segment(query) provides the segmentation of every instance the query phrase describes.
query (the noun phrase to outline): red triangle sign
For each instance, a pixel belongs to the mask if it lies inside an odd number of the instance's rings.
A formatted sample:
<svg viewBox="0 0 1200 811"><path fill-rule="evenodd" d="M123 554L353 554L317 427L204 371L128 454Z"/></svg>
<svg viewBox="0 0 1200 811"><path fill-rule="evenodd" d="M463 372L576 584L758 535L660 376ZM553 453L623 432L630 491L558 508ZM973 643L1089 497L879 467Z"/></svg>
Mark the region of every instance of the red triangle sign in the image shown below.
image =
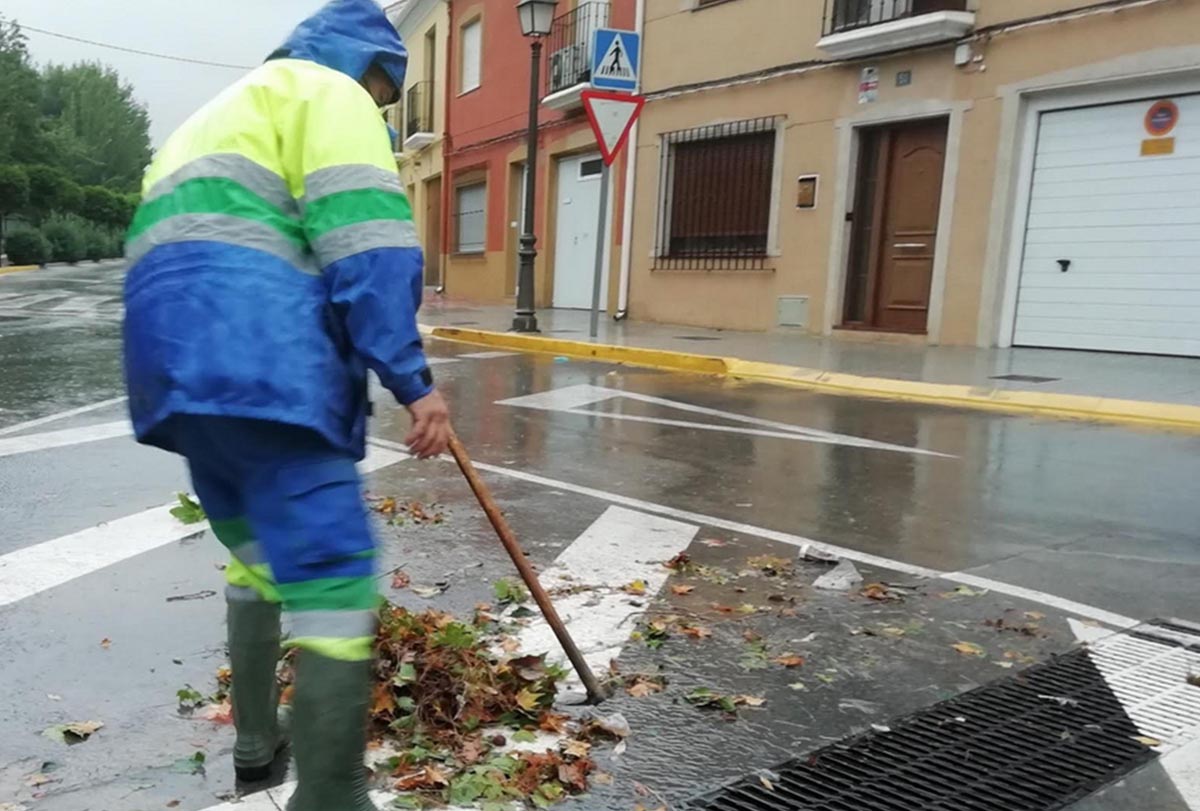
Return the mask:
<svg viewBox="0 0 1200 811"><path fill-rule="evenodd" d="M641 96L592 90L585 90L582 94L582 100L605 163L611 166L627 141L631 129L644 107L645 99Z"/></svg>

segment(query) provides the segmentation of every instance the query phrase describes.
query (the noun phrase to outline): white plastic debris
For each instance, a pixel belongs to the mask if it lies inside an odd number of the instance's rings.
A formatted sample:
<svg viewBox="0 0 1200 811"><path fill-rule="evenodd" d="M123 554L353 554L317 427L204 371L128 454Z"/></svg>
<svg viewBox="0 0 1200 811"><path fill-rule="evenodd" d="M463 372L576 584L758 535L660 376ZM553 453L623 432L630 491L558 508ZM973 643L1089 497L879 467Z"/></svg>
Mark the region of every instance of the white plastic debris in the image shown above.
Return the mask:
<svg viewBox="0 0 1200 811"><path fill-rule="evenodd" d="M832 565L838 563L841 558L811 543L805 543L800 548L798 555L799 559L810 562L820 563Z"/></svg>
<svg viewBox="0 0 1200 811"><path fill-rule="evenodd" d="M813 584L814 588L835 591L848 591L862 584L863 578L854 565L849 560L842 560L834 568L817 578Z"/></svg>

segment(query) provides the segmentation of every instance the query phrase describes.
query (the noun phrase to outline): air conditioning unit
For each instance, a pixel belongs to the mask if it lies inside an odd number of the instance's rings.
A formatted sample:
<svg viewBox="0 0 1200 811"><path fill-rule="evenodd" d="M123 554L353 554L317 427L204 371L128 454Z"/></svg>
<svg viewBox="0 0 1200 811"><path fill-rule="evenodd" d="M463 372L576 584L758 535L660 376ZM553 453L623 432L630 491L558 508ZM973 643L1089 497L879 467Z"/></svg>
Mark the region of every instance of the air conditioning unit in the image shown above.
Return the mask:
<svg viewBox="0 0 1200 811"><path fill-rule="evenodd" d="M588 48L587 44L577 43L562 48L550 54L550 75L551 89L555 91L568 88L583 81L590 67Z"/></svg>

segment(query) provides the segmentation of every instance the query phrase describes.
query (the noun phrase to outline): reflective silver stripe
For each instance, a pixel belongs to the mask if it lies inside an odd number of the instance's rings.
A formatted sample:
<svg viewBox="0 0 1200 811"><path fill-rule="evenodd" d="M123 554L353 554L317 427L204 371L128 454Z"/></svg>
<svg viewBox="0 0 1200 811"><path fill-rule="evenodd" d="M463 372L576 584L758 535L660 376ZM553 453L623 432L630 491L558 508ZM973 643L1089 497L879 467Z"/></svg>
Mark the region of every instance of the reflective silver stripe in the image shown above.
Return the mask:
<svg viewBox="0 0 1200 811"><path fill-rule="evenodd" d="M378 621L378 612L373 610L342 611L332 610L324 611L323 610L296 612L291 614L293 634L293 638L311 638L354 639L373 636L376 632Z"/></svg>
<svg viewBox="0 0 1200 811"><path fill-rule="evenodd" d="M232 556L246 566L250 566L267 563L265 555L261 546L258 542L251 541L229 550Z"/></svg>
<svg viewBox="0 0 1200 811"><path fill-rule="evenodd" d="M265 598L255 588L227 585L225 589L225 595L228 602L266 602Z"/></svg>
<svg viewBox="0 0 1200 811"><path fill-rule="evenodd" d="M191 241L215 241L259 250L276 256L290 263L304 273L316 275L320 272L311 254L297 246L271 225L226 214L182 214L168 218L148 229L128 244L126 253L129 266L135 264L154 248L162 245Z"/></svg>
<svg viewBox="0 0 1200 811"><path fill-rule="evenodd" d="M383 248L419 248L420 244L413 221L389 219L366 221L338 228L319 237L312 245L318 264L324 268L342 259L371 250Z"/></svg>
<svg viewBox="0 0 1200 811"><path fill-rule="evenodd" d="M368 189L375 189L403 194L403 187L397 172L370 165L352 164L329 167L310 173L305 179L305 190L302 207L316 200L341 192Z"/></svg>
<svg viewBox="0 0 1200 811"><path fill-rule="evenodd" d="M285 180L268 169L241 155L230 153L220 153L205 156L190 162L156 183L143 200L143 204L168 194L185 182L199 178L227 178L233 180L289 215L298 214L298 205L291 193Z"/></svg>

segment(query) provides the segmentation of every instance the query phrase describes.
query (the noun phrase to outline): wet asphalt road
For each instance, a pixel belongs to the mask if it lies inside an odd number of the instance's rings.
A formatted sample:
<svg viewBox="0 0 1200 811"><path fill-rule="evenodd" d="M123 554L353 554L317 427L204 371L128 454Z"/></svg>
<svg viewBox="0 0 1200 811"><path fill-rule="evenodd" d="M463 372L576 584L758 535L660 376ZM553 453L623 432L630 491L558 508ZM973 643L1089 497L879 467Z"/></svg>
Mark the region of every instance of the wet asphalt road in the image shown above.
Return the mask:
<svg viewBox="0 0 1200 811"><path fill-rule="evenodd" d="M883 559L860 567L867 579L914 586L902 602L881 603L807 586L824 568L802 562L791 579L741 575L726 584L697 580L694 594L670 597L659 610L689 615L714 630L705 644L672 638L657 652L630 642L620 655L623 669L664 668L671 685L663 695L611 701L634 725L627 753L600 763L617 778L582 802L587 808L633 808L638 782L674 801L1008 674L1012 663L1045 658L1074 644L1066 600L1135 620L1168 615L1198 621L1200 437L846 398L535 356L476 356L479 348L440 342L429 348L461 436L478 460L497 469L487 475L530 555L545 567L620 498L697 528L688 552L696 562L741 573L752 555L796 556L792 538L805 537ZM177 715L175 692L187 683L206 691L224 657L221 599L204 594L221 588L221 552L206 534L151 549L0 607L0 799L51 811L209 807L231 792L230 730ZM125 420L121 402L15 431L23 423L120 396L120 266L63 268L0 278L0 557L153 508L188 486L179 460L121 437L84 441L89 431ZM404 461L369 476L369 492L444 506L443 525L378 525L383 569L403 566L416 584L449 583L432 601L381 586L398 603L463 612L491 595L490 583L511 569L452 465ZM1152 768L1080 808L1119 808L1130 791L1150 811L1186 809L1168 781ZM678 699L696 685L765 697L769 711L746 712L733 724L694 710ZM808 660L800 671L745 666L745 632L761 634L772 652L796 651ZM913 567L970 574L1031 591L954 595L955 582L916 577ZM50 724L91 719L107 725L95 738L68 749L39 735ZM380 399L372 436L397 442L406 430L406 416ZM986 620L1036 616L1035 635L999 633ZM179 774L177 762L201 751L207 755L206 775ZM754 615L730 617L711 605L758 605ZM962 657L951 645L965 641L981 646L985 657ZM29 776L42 771L54 782L29 787ZM59 445L46 435L79 429Z"/></svg>

